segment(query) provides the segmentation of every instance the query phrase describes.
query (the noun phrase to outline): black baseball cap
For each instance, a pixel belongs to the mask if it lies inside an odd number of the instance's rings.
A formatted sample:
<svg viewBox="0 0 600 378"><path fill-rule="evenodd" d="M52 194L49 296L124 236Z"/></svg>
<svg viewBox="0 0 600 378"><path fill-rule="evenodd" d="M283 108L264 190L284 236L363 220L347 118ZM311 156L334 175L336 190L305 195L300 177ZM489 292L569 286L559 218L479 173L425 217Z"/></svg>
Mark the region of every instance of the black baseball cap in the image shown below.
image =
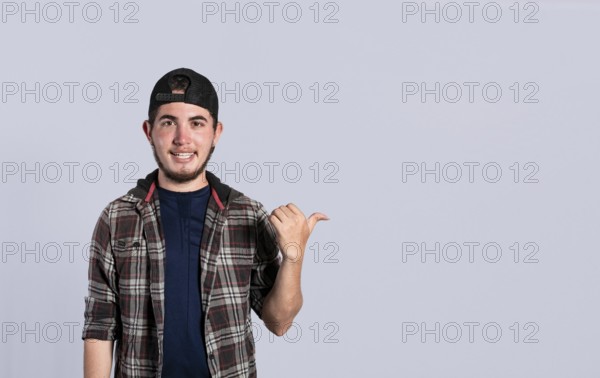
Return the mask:
<svg viewBox="0 0 600 378"><path fill-rule="evenodd" d="M179 68L169 72L159 79L155 85L151 93L149 109L148 111L149 115L160 106L167 103L176 102L183 102L199 106L208 110L212 117L217 121L218 119L218 98L216 90L210 81L204 76L188 68ZM173 93L173 88L177 82L182 82L181 77L183 77L183 82L187 81L187 87L183 93Z"/></svg>

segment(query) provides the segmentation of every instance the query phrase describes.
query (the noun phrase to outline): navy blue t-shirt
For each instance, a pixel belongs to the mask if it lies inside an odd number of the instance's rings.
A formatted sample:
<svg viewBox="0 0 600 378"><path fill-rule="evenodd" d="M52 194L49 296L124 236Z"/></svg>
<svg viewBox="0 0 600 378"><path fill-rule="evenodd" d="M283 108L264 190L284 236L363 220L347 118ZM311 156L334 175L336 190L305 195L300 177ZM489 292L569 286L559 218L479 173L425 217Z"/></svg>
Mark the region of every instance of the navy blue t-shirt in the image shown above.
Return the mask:
<svg viewBox="0 0 600 378"><path fill-rule="evenodd" d="M210 377L205 348L201 301L200 278L200 246L206 211L210 194L210 186L208 185L194 192L175 192L158 187L161 219L166 245L164 340L164 362L162 372L162 378L199 378Z"/></svg>

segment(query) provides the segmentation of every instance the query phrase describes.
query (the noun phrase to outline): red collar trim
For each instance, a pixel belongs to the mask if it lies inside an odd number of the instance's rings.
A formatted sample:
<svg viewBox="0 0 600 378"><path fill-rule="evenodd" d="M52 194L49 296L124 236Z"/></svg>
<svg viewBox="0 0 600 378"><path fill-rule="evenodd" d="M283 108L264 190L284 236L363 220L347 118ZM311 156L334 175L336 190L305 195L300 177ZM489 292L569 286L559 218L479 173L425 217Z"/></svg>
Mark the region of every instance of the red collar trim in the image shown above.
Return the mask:
<svg viewBox="0 0 600 378"><path fill-rule="evenodd" d="M216 191L214 187L211 187L211 189L212 195L216 202L219 207L220 210L223 210L224 208L224 207L221 201L218 196Z"/></svg>
<svg viewBox="0 0 600 378"><path fill-rule="evenodd" d="M145 198L145 202L149 202L152 196L156 186L154 181L152 183L149 189L147 196Z"/></svg>

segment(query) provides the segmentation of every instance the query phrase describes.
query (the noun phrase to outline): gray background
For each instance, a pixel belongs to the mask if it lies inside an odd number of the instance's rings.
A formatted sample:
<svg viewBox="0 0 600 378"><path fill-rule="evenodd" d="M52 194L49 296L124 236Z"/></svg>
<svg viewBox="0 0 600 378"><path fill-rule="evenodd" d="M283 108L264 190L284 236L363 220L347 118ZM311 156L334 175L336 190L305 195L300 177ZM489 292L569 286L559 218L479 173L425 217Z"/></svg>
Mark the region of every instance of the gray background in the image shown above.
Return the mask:
<svg viewBox="0 0 600 378"><path fill-rule="evenodd" d="M597 169L599 56L597 51L600 5L591 1L557 1L519 2L516 20L514 2L475 2L472 23L465 4L440 2L438 15L424 13L421 2L330 2L308 3L275 2L272 21L265 3L237 3L172 1L154 4L135 2L108 3L76 3L71 17L64 3L24 3L32 12L25 12L21 3L2 2L1 42L2 120L0 190L2 260L0 266L0 377L81 377L83 348L81 337L87 281L86 245L101 209L156 166L141 130L151 89L158 77L177 67L191 67L219 85L224 132L209 167L227 183L265 204L268 210L293 201L307 214L321 210L332 219L318 224L310 240L302 280L305 303L295 325L284 338L272 336L255 316L258 374L263 377L599 377L600 368L597 363L600 307L595 303L599 287L597 237L599 207ZM457 4L463 14L455 23Z"/></svg>

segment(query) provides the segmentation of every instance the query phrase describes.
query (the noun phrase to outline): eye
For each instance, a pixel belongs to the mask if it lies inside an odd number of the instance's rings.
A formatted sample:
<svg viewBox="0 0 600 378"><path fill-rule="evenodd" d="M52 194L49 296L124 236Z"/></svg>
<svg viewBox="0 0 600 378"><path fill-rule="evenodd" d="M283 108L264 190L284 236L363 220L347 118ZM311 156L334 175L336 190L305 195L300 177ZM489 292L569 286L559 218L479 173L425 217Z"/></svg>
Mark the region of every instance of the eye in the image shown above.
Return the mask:
<svg viewBox="0 0 600 378"><path fill-rule="evenodd" d="M174 122L171 120L165 119L167 120L164 120L160 122L160 126L164 126L163 127L174 125Z"/></svg>
<svg viewBox="0 0 600 378"><path fill-rule="evenodd" d="M194 127L200 127L204 126L204 123L200 121L193 121L192 124Z"/></svg>

